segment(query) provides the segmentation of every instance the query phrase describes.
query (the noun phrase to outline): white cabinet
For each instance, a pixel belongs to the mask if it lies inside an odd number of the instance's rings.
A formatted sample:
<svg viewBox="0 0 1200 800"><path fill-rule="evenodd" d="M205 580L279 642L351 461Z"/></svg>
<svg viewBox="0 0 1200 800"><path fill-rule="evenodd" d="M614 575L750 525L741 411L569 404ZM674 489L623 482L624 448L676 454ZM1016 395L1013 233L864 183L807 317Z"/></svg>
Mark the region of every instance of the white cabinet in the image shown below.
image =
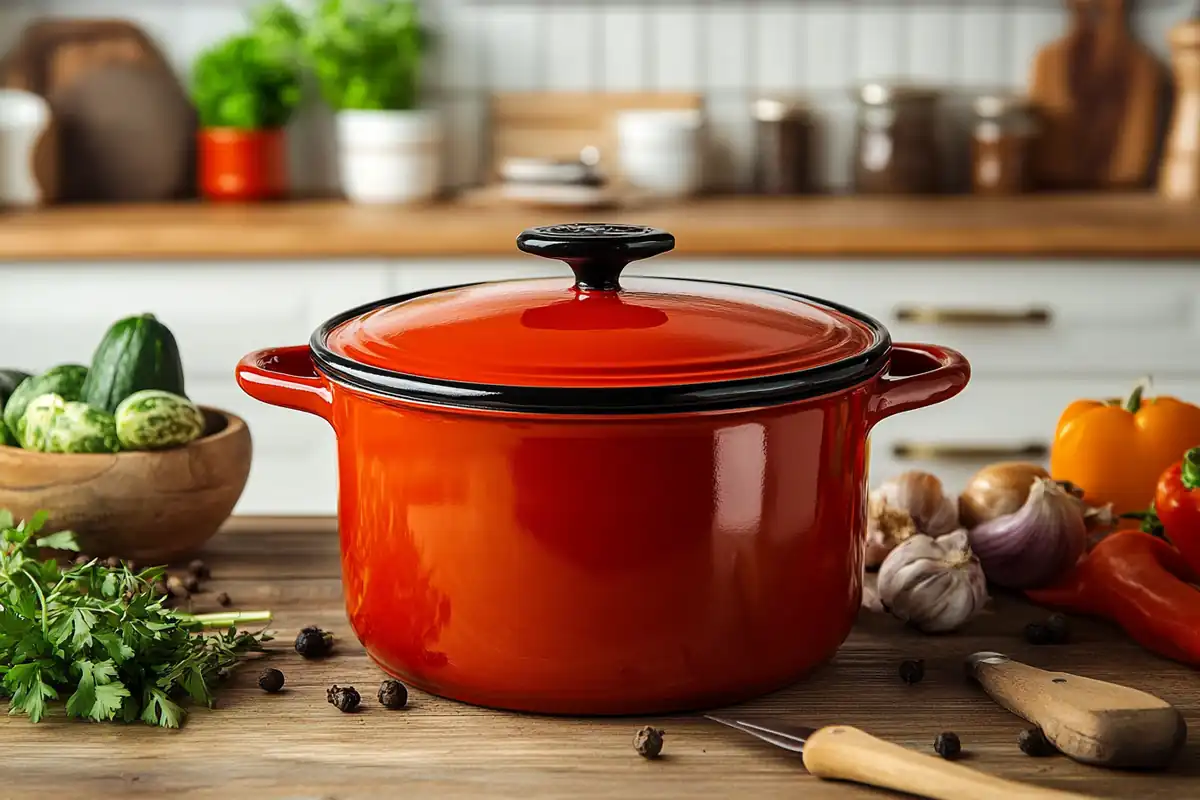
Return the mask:
<svg viewBox="0 0 1200 800"><path fill-rule="evenodd" d="M1156 390L1200 401L1200 271L1192 264L959 261L955 262L699 260L667 256L630 266L629 274L682 276L770 286L822 297L862 309L887 325L895 341L926 341L959 348L972 362L973 382L960 396L946 403L884 420L871 438L872 481L914 466L936 472L955 490L986 461L1013 457L1038 459L1037 449L1048 446L1059 411L1073 398L1124 394L1143 374L1154 374ZM306 343L313 329L331 315L371 300L428 288L479 281L569 274L564 264L518 254L510 258L397 261L0 265L0 277L11 290L0 295L0 365L36 370L67 361L86 362L108 323L124 314L154 311L175 331L184 355L190 394L199 402L226 408L248 419L256 452L250 482L237 512L257 514L324 514L336 511L336 465L333 433L323 421L300 413L266 406L244 395L233 382L233 366L252 349Z"/></svg>

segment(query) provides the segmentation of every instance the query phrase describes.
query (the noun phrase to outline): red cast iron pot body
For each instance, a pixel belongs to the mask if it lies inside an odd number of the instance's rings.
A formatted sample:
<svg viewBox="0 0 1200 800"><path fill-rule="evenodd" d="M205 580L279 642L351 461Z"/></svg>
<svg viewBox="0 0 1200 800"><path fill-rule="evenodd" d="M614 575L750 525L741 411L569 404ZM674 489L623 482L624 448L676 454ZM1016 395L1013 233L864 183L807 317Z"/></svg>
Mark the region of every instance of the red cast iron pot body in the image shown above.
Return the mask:
<svg viewBox="0 0 1200 800"><path fill-rule="evenodd" d="M237 369L242 389L264 402L317 414L330 422L338 438L340 540L347 613L356 636L384 671L426 691L478 705L545 713L598 714L658 713L727 705L785 686L831 657L849 633L859 608L865 531L866 441L871 426L890 414L939 402L958 393L968 380L968 364L954 351L927 345L892 345L881 369L865 380L826 395L777 404L666 414L542 414L411 402L344 384L316 366L309 346L268 350L246 356Z"/></svg>

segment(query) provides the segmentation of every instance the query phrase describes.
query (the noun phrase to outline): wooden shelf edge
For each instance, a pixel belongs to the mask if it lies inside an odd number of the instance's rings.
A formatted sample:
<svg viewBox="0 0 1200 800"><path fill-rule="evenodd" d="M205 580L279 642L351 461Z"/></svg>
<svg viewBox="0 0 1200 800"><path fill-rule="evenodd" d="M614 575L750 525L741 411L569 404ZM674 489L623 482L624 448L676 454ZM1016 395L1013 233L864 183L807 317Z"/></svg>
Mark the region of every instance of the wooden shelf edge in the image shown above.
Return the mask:
<svg viewBox="0 0 1200 800"><path fill-rule="evenodd" d="M154 206L68 206L0 214L0 260L11 262L102 260L281 260L345 258L526 258L515 249L515 236L528 227L604 216L604 221L646 224L667 229L677 237L677 255L702 258L909 257L1007 257L1200 259L1200 207L1170 203L1147 193L1111 195L1032 195L1018 198L716 197L670 206L647 206L604 213L507 207L481 208L451 202L422 208L357 207L334 201L311 201L253 206L217 206L194 203Z"/></svg>

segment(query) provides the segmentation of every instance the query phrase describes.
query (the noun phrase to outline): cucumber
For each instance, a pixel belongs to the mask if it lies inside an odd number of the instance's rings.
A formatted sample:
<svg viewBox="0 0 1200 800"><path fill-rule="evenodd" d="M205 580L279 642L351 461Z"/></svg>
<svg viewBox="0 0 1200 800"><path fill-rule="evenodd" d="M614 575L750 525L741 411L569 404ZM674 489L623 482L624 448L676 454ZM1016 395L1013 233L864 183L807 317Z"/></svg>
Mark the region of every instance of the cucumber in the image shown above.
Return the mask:
<svg viewBox="0 0 1200 800"><path fill-rule="evenodd" d="M18 424L30 402L41 395L54 394L61 396L66 401L77 401L81 399L81 391L88 372L88 368L78 364L67 364L54 367L39 375L27 378L20 383L4 405L3 418L5 425L20 438Z"/></svg>
<svg viewBox="0 0 1200 800"><path fill-rule="evenodd" d="M30 374L19 370L9 369L0 369L0 410L2 410L8 399L22 381L30 377Z"/></svg>
<svg viewBox="0 0 1200 800"><path fill-rule="evenodd" d="M163 390L186 398L182 363L176 340L170 330L150 313L121 319L112 325L95 351L88 377L84 384L81 399L92 406L112 414L124 399L141 390Z"/></svg>
<svg viewBox="0 0 1200 800"><path fill-rule="evenodd" d="M199 437L204 430L204 417L200 409L184 397L162 390L144 390L131 395L120 404L115 414L116 432L122 447L128 450L150 450L181 446Z"/></svg>
<svg viewBox="0 0 1200 800"><path fill-rule="evenodd" d="M19 433L24 449L53 453L114 453L120 449L113 416L79 401L65 401L60 395L48 394L32 400L19 424Z"/></svg>

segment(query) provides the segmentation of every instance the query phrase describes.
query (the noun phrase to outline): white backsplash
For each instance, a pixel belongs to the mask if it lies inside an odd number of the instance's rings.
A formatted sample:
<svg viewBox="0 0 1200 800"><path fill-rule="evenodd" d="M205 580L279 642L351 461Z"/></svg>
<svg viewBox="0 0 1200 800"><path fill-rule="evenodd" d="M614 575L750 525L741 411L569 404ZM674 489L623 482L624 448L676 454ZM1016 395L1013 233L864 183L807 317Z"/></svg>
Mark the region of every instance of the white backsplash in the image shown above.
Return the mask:
<svg viewBox="0 0 1200 800"><path fill-rule="evenodd" d="M673 89L705 91L718 148L731 154L716 180L727 189L745 186L750 178L753 153L748 104L763 91L806 94L823 120L822 153L818 161L819 182L835 191L847 185L854 109L847 88L860 79L910 76L969 91L1023 87L1034 51L1063 32L1063 0L647 0L643 2L602 0L426 0L426 18L439 32L441 44L429 74L431 101L443 108L452 131L447 141L447 182L453 186L471 185L479 176L485 121L485 97L490 90L577 89ZM202 47L244 26L244 10L258 0L0 0L0 46L7 48L27 20L39 14L133 19L158 41L183 76ZM328 114L314 102L293 123L294 182L299 191L324 191L336 184L330 161ZM1191 12L1192 0L1135 0L1135 31L1147 45L1165 57L1167 28Z"/></svg>

